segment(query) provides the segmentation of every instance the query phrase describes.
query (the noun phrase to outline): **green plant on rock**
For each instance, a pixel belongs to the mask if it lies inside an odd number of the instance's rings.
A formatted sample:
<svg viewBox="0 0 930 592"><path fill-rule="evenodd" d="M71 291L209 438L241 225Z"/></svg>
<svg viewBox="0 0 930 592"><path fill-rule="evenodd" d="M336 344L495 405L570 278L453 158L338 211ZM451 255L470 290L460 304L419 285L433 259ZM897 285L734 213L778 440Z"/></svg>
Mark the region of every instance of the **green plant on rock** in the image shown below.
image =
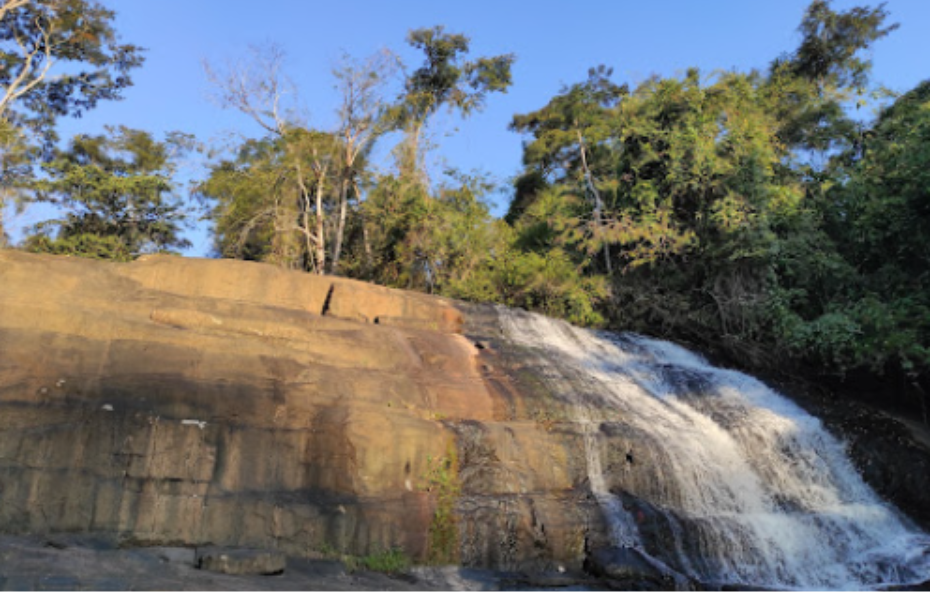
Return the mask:
<svg viewBox="0 0 930 592"><path fill-rule="evenodd" d="M364 556L358 556L346 555L341 558L350 573L364 569L371 571L375 571L385 573L399 573L406 570L411 566L412 562L408 555L400 547L390 547L392 548L377 551Z"/></svg>
<svg viewBox="0 0 930 592"><path fill-rule="evenodd" d="M450 445L445 456L437 458L427 456L427 469L423 477L424 485L420 488L436 496L436 507L430 524L428 560L429 564L454 564L458 558L458 532L455 514L455 505L461 490L458 474L458 457L454 445Z"/></svg>

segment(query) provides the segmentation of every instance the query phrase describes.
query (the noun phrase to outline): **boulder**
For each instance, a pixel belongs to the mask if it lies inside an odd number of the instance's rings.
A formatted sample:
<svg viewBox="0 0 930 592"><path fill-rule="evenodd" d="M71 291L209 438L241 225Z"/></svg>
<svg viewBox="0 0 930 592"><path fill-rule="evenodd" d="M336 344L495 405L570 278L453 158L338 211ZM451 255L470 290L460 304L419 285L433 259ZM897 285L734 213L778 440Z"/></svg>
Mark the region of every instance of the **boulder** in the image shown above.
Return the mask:
<svg viewBox="0 0 930 592"><path fill-rule="evenodd" d="M276 575L284 572L286 565L286 556L278 551L235 548L220 548L210 547L197 550L196 563L197 568L204 570L233 575Z"/></svg>
<svg viewBox="0 0 930 592"><path fill-rule="evenodd" d="M588 573L597 577L623 582L623 589L651 590L674 589L674 578L641 551L632 547L618 547L612 546L595 549L588 555L585 566Z"/></svg>

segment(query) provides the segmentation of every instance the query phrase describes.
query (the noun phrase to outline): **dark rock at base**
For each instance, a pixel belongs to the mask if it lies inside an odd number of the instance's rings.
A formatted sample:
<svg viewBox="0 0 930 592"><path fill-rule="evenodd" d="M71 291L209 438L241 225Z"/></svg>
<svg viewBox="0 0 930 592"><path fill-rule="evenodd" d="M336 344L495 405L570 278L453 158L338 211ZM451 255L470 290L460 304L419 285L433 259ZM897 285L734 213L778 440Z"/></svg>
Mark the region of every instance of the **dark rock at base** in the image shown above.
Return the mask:
<svg viewBox="0 0 930 592"><path fill-rule="evenodd" d="M920 591L925 591L930 590L930 579L929 579L921 583L891 586L879 588L880 590L889 592Z"/></svg>
<svg viewBox="0 0 930 592"><path fill-rule="evenodd" d="M737 592L741 591L752 592L775 592L780 589L774 588L770 588L738 583L726 583L713 588L708 589L718 590L722 592Z"/></svg>
<svg viewBox="0 0 930 592"><path fill-rule="evenodd" d="M604 547L590 552L585 562L585 569L591 574L598 577L613 581L624 589L655 590L674 588L674 578L669 574L663 571L651 561L639 550L631 547Z"/></svg>
<svg viewBox="0 0 930 592"><path fill-rule="evenodd" d="M73 547L96 550L100 551L116 549L118 545L112 538L102 537L84 533L56 533L41 537L36 537L43 540L43 546L52 549L62 550Z"/></svg>
<svg viewBox="0 0 930 592"><path fill-rule="evenodd" d="M280 552L268 550L223 548L217 547L198 549L196 559L196 567L203 570L234 575L274 575L283 573L286 565L286 556Z"/></svg>
<svg viewBox="0 0 930 592"><path fill-rule="evenodd" d="M13 591L32 590L36 588L36 577L12 575L14 576L0 576L0 590L5 591Z"/></svg>
<svg viewBox="0 0 930 592"><path fill-rule="evenodd" d="M192 548L182 547L154 547L147 549L156 555L159 560L165 563L173 563L181 565L196 566L198 562L196 550Z"/></svg>
<svg viewBox="0 0 930 592"><path fill-rule="evenodd" d="M56 575L39 577L37 590L64 591L74 591L81 590L81 585L78 578L71 576L58 576Z"/></svg>
<svg viewBox="0 0 930 592"><path fill-rule="evenodd" d="M287 572L292 575L297 575L311 579L331 578L336 579L346 577L348 572L345 565L342 561L333 559L310 559L290 557L287 563Z"/></svg>
<svg viewBox="0 0 930 592"><path fill-rule="evenodd" d="M502 578L502 589L527 590L574 590L591 589L597 583L587 576L582 574L551 572L522 574L508 578Z"/></svg>

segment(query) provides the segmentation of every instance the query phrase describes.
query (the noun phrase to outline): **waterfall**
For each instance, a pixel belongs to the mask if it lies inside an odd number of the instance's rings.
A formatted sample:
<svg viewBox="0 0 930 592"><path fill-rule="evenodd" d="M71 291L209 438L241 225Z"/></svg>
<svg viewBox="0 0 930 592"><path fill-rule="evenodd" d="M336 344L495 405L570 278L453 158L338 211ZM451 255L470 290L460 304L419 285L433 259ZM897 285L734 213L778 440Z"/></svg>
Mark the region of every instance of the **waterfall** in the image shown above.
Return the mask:
<svg viewBox="0 0 930 592"><path fill-rule="evenodd" d="M677 345L640 336L583 330L542 316L499 308L498 312L506 339L535 357L548 390L565 403L583 435L589 487L602 508L613 544L636 548L663 565L701 581L781 588L824 589L860 589L920 582L930 578L930 539L884 502L858 477L841 443L824 429L820 421L755 379L739 372L711 367L703 358Z"/></svg>

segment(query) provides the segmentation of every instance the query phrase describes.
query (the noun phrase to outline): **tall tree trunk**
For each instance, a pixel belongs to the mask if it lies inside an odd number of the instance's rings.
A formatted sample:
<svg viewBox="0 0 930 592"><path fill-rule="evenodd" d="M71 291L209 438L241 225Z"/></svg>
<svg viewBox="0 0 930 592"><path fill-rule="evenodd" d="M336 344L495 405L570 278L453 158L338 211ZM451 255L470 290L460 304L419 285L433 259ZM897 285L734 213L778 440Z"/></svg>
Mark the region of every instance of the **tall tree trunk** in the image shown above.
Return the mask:
<svg viewBox="0 0 930 592"><path fill-rule="evenodd" d="M325 273L325 239L324 228L323 197L323 190L325 175L325 168L317 182L316 191L316 249L317 273L321 275Z"/></svg>
<svg viewBox="0 0 930 592"><path fill-rule="evenodd" d="M322 167L316 180L315 195L315 222L313 226L310 221L311 199L310 191L302 172L302 168L298 162L295 168L297 175L297 180L300 193L301 222L302 226L301 230L305 237L306 250L311 263L309 271L320 275L325 274L325 251L324 216L322 206L322 196L324 183L326 175L326 168Z"/></svg>
<svg viewBox="0 0 930 592"><path fill-rule="evenodd" d="M345 229L347 210L347 200L349 181L348 177L343 177L341 182L339 204L339 215L334 243L333 254L331 266L331 272L336 275L339 270L340 261Z"/></svg>
<svg viewBox="0 0 930 592"><path fill-rule="evenodd" d="M595 185L589 168L587 162L585 146L581 132L577 132L580 148L580 154L582 162L584 178L595 202L594 211L594 216L595 226L599 231L603 225L602 217L603 203L600 195ZM609 276L613 274L612 266L608 242L604 241L603 251L606 269Z"/></svg>
<svg viewBox="0 0 930 592"><path fill-rule="evenodd" d="M417 184L428 185L428 181L425 170L421 169L420 156L421 151L420 146L421 138L423 127L423 122L415 122L408 128L404 142L400 169L402 178L408 182Z"/></svg>
<svg viewBox="0 0 930 592"><path fill-rule="evenodd" d="M312 273L319 273L314 246L310 229L309 211L310 209L310 197L302 192L301 207L302 224L305 241L305 247L309 263L306 270Z"/></svg>
<svg viewBox="0 0 930 592"><path fill-rule="evenodd" d="M363 207L359 207L359 214L362 231L363 247L365 255L365 261L364 276L366 280L371 280L371 274L373 266L373 258L367 218ZM359 189L357 184L353 182L353 186L357 194L360 194Z"/></svg>
<svg viewBox="0 0 930 592"><path fill-rule="evenodd" d="M0 197L0 249L6 248L7 244L7 237L4 224L5 220L4 216L5 204L3 201L2 197Z"/></svg>

